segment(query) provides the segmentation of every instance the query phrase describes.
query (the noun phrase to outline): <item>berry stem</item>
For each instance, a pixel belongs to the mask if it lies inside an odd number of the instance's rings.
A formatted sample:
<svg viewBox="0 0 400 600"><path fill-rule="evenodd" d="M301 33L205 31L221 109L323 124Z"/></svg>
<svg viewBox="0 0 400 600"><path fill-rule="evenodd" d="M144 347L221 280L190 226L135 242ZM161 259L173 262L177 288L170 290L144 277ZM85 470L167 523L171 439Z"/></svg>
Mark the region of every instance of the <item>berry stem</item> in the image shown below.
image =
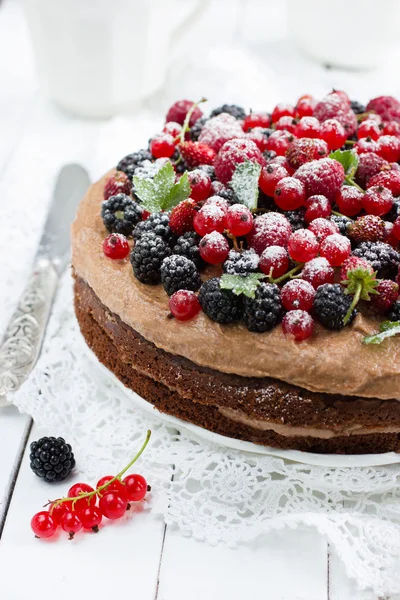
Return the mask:
<svg viewBox="0 0 400 600"><path fill-rule="evenodd" d="M240 252L243 248L244 247L240 248L237 242L237 237L229 232L229 230L225 230L225 235L226 233L227 237L233 241L233 246L235 250L235 251Z"/></svg>
<svg viewBox="0 0 400 600"><path fill-rule="evenodd" d="M343 320L345 326L348 322L351 316L354 309L358 303L360 299L363 286L361 282L357 284L357 287L353 297L353 300L350 307Z"/></svg>
<svg viewBox="0 0 400 600"><path fill-rule="evenodd" d="M350 175L346 175L348 176L345 176L345 183L347 183L347 184L355 187L364 194L364 190L354 181Z"/></svg>
<svg viewBox="0 0 400 600"><path fill-rule="evenodd" d="M290 278L294 278L295 277L291 277L296 274L303 268L304 264L305 263L300 263L280 277L275 279L274 279L270 277L270 282L278 284L285 280Z"/></svg>
<svg viewBox="0 0 400 600"><path fill-rule="evenodd" d="M356 141L354 140L346 140L345 143L345 145L352 146L356 144Z"/></svg>
<svg viewBox="0 0 400 600"><path fill-rule="evenodd" d="M340 217L344 217L352 221L354 220L349 217L348 217L337 211L332 210L332 213L330 214Z"/></svg>
<svg viewBox="0 0 400 600"><path fill-rule="evenodd" d="M371 114L376 114L375 111L371 111L362 113L356 115L357 120L360 121L361 121L367 117Z"/></svg>
<svg viewBox="0 0 400 600"><path fill-rule="evenodd" d="M200 104L207 101L206 97L202 97L198 102L194 103L188 111L185 118L180 135L180 143L183 145L186 132L190 130L189 124L190 120L191 117L194 111L198 106Z"/></svg>

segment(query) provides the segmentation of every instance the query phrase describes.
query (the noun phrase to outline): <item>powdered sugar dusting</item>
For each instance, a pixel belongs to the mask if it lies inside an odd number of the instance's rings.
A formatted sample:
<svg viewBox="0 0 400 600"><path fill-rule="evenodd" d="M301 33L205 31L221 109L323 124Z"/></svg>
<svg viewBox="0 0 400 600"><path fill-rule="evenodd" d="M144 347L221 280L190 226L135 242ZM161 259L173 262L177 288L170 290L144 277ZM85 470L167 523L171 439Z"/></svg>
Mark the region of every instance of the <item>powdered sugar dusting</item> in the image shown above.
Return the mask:
<svg viewBox="0 0 400 600"><path fill-rule="evenodd" d="M245 135L239 121L231 115L227 113L221 113L219 116L213 117L206 122L199 137L199 142L209 146L218 152L225 142L231 139L243 137Z"/></svg>

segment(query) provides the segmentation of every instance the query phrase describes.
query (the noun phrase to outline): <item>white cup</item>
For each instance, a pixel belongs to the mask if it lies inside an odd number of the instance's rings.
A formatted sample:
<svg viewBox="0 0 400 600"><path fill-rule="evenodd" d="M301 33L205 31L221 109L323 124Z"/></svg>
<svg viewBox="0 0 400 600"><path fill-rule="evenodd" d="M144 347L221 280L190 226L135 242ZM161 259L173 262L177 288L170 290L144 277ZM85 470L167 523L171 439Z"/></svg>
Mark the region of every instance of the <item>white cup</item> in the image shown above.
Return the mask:
<svg viewBox="0 0 400 600"><path fill-rule="evenodd" d="M193 3L189 3L176 0L22 0L31 34L40 82L50 97L65 110L84 117L105 118L133 108L160 88L164 82L172 44L179 38L181 33L196 23L210 0L197 0Z"/></svg>

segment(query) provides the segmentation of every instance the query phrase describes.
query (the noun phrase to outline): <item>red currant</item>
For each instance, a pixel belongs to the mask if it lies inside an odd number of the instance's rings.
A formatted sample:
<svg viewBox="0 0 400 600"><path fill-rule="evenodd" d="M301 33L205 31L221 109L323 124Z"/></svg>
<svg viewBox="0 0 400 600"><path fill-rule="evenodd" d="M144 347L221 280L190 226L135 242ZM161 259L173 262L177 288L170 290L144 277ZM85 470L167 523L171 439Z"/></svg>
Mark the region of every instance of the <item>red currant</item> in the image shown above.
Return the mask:
<svg viewBox="0 0 400 600"><path fill-rule="evenodd" d="M127 509L127 500L117 493L119 492L110 491L105 493L99 501L99 508L102 514L108 519L113 520L121 518L125 513Z"/></svg>
<svg viewBox="0 0 400 600"><path fill-rule="evenodd" d="M307 116L312 116L314 111L315 106L315 102L311 96L309 97L304 97L299 100L296 105L295 110L295 114L296 118L300 119Z"/></svg>
<svg viewBox="0 0 400 600"><path fill-rule="evenodd" d="M179 123L172 121L165 123L163 130L163 133L167 133L171 135L174 139L178 137L181 133L182 129L182 127ZM175 140L175 143L178 143L179 140Z"/></svg>
<svg viewBox="0 0 400 600"><path fill-rule="evenodd" d="M318 218L323 218L325 219L330 216L331 212L331 205L329 201L325 196L321 195L315 195L308 198L305 204L307 208L304 217L306 222L310 223Z"/></svg>
<svg viewBox="0 0 400 600"><path fill-rule="evenodd" d="M286 249L280 246L273 245L268 247L262 252L259 263L259 266L262 272L271 277L276 278L280 277L288 271L289 265L289 257Z"/></svg>
<svg viewBox="0 0 400 600"><path fill-rule="evenodd" d="M294 336L295 341L302 341L310 337L313 333L314 323L313 318L306 311L300 310L291 310L282 318L282 329L285 334Z"/></svg>
<svg viewBox="0 0 400 600"><path fill-rule="evenodd" d="M128 499L130 501L139 501L143 500L148 490L148 485L146 479L142 475L138 474L131 474L126 476L123 481L126 487Z"/></svg>
<svg viewBox="0 0 400 600"><path fill-rule="evenodd" d="M123 484L119 480L115 480L110 484L103 490L98 493L99 497L107 491L116 491L119 493L123 495L125 493L125 489ZM109 475L107 476L103 476L97 483L96 488L98 488L103 486L111 481L114 477L114 476Z"/></svg>
<svg viewBox="0 0 400 600"><path fill-rule="evenodd" d="M84 529L92 529L97 532L98 530L98 526L101 522L103 516L99 508L95 507L88 507L79 513L80 520Z"/></svg>
<svg viewBox="0 0 400 600"><path fill-rule="evenodd" d="M284 130L288 132L293 134L296 126L296 121L293 117L289 116L282 116L277 122L275 126L276 131L277 130Z"/></svg>
<svg viewBox="0 0 400 600"><path fill-rule="evenodd" d="M293 135L285 131L278 130L273 132L270 136L267 141L267 150L274 151L277 155L284 156L288 150L290 143L294 140Z"/></svg>
<svg viewBox="0 0 400 600"><path fill-rule="evenodd" d="M89 493L95 490L89 485L85 483L77 483L70 488L68 492L68 497L71 498L79 496L83 493ZM73 509L77 511L82 510L88 506L96 504L96 496L94 495L88 498L84 498L77 500L73 506Z"/></svg>
<svg viewBox="0 0 400 600"><path fill-rule="evenodd" d="M281 298L283 306L287 310L292 310L299 309L307 311L311 310L315 295L314 287L308 282L301 279L294 279L287 282L283 287L281 291Z"/></svg>
<svg viewBox="0 0 400 600"><path fill-rule="evenodd" d="M388 189L382 186L371 186L364 194L362 202L363 207L367 213L377 216L382 216L388 213L392 207L394 200L392 192Z"/></svg>
<svg viewBox="0 0 400 600"><path fill-rule="evenodd" d="M196 214L193 221L193 225L196 232L201 236L203 236L214 231L221 233L226 229L226 216L223 210L216 204L210 204L204 205Z"/></svg>
<svg viewBox="0 0 400 600"><path fill-rule="evenodd" d="M351 244L349 239L341 234L336 233L326 237L322 244L321 243L320 255L328 260L331 266L337 267L342 265L343 263L350 254L351 250Z"/></svg>
<svg viewBox="0 0 400 600"><path fill-rule="evenodd" d="M169 308L173 316L178 320L185 321L192 319L200 312L201 308L200 304L196 295L193 291L183 290L179 290L172 295L169 299Z"/></svg>
<svg viewBox="0 0 400 600"><path fill-rule="evenodd" d="M175 141L173 137L168 133L164 133L164 134L157 136L151 140L150 145L150 150L153 157L158 158L170 158L174 154L175 150Z"/></svg>
<svg viewBox="0 0 400 600"><path fill-rule="evenodd" d="M389 162L397 162L400 158L400 139L394 136L388 135L384 135L379 138L377 142L377 146L376 153L383 158Z"/></svg>
<svg viewBox="0 0 400 600"><path fill-rule="evenodd" d="M384 124L383 133L383 135L387 135L399 137L400 135L400 123L396 121L389 121Z"/></svg>
<svg viewBox="0 0 400 600"><path fill-rule="evenodd" d="M345 142L347 138L347 134L343 126L338 120L334 119L328 119L321 124L321 136L323 140L327 143L330 150L335 150L341 148Z"/></svg>
<svg viewBox="0 0 400 600"><path fill-rule="evenodd" d="M396 217L398 218L394 221L392 232L396 239L399 240L400 240L400 217Z"/></svg>
<svg viewBox="0 0 400 600"><path fill-rule="evenodd" d="M252 214L249 209L245 206L241 204L234 204L228 209L226 217L226 226L230 233L236 236L241 236L245 235L250 232L253 226L253 218Z"/></svg>
<svg viewBox="0 0 400 600"><path fill-rule="evenodd" d="M221 197L217 195L214 195L207 199L203 206L204 207L212 206L216 206L221 209L224 213L226 215L230 205L229 205L228 201Z"/></svg>
<svg viewBox="0 0 400 600"><path fill-rule="evenodd" d="M54 535L57 529L57 523L55 519L48 511L42 511L37 513L32 517L31 522L31 528L36 537L43 538L43 539L48 538Z"/></svg>
<svg viewBox="0 0 400 600"><path fill-rule="evenodd" d="M74 534L78 532L82 527L82 522L76 511L72 511L70 512L66 512L61 519L60 523L61 527L65 532L69 533L70 539L74 538Z"/></svg>
<svg viewBox="0 0 400 600"><path fill-rule="evenodd" d="M218 264L224 262L228 256L230 248L227 240L221 233L214 231L213 232L206 234L201 240L199 244L199 252L202 259L209 264Z"/></svg>
<svg viewBox="0 0 400 600"><path fill-rule="evenodd" d="M368 153L372 152L377 153L378 147L378 143L370 138L363 138L357 142L354 146L354 148L357 152L359 154Z"/></svg>
<svg viewBox="0 0 400 600"><path fill-rule="evenodd" d="M299 180L293 177L286 177L280 180L275 189L274 196L274 200L278 207L284 210L295 210L304 204L306 197L305 185Z"/></svg>
<svg viewBox="0 0 400 600"><path fill-rule="evenodd" d="M271 116L267 113L252 113L245 117L243 124L243 130L246 132L251 129L258 127L269 128L271 124Z"/></svg>
<svg viewBox="0 0 400 600"><path fill-rule="evenodd" d="M382 134L382 128L377 122L373 120L367 119L360 123L358 128L357 135L358 139L366 138L368 137L373 140L377 140Z"/></svg>
<svg viewBox="0 0 400 600"><path fill-rule="evenodd" d="M116 233L112 233L103 241L103 251L105 255L109 258L116 260L120 260L126 258L130 251L130 247L128 242L125 236L121 234Z"/></svg>
<svg viewBox="0 0 400 600"><path fill-rule="evenodd" d="M303 280L308 282L316 289L321 285L328 283L333 283L335 276L335 272L333 268L325 258L321 257L318 257L311 260L305 264L301 274Z"/></svg>
<svg viewBox="0 0 400 600"><path fill-rule="evenodd" d="M321 138L321 125L318 119L314 117L310 116L310 117L306 116L306 117L301 118L299 122L296 126L294 131L294 135L299 138Z"/></svg>
<svg viewBox="0 0 400 600"><path fill-rule="evenodd" d="M298 262L306 262L316 257L319 250L319 244L316 237L311 231L304 229L300 229L294 232L293 232L289 239L288 248L289 253L292 259Z"/></svg>
<svg viewBox="0 0 400 600"><path fill-rule="evenodd" d="M259 181L259 185L264 194L268 196L273 197L276 186L283 178L289 176L289 172L285 167L278 163L268 164L268 165L262 169Z"/></svg>
<svg viewBox="0 0 400 600"><path fill-rule="evenodd" d="M254 221L254 226L251 232L248 234L247 239L249 246L255 250L257 254L261 255L264 250L269 246L278 246L287 247L289 238L292 234L292 229L290 223L284 215L274 212L270 212L258 216Z"/></svg>
<svg viewBox="0 0 400 600"><path fill-rule="evenodd" d="M246 137L254 142L261 152L265 152L268 146L268 137L266 134L264 129L260 127L255 128L250 130L246 135Z"/></svg>
<svg viewBox="0 0 400 600"><path fill-rule="evenodd" d="M188 172L188 177L191 188L191 192L190 197L197 202L205 200L209 197L212 192L211 179L203 170L199 169L195 169L195 170Z"/></svg>
<svg viewBox="0 0 400 600"><path fill-rule="evenodd" d="M276 123L281 117L285 116L289 116L294 117L295 113L295 110L293 106L289 104L281 103L277 105L276 105L273 111L271 116L273 124L274 123Z"/></svg>
<svg viewBox="0 0 400 600"><path fill-rule="evenodd" d="M64 502L60 504L58 504L52 503L49 508L49 512L58 525L59 524L60 524L62 516L66 513L66 512L71 511L72 507L70 502Z"/></svg>
<svg viewBox="0 0 400 600"><path fill-rule="evenodd" d="M340 211L343 215L351 217L357 215L361 211L362 207L363 200L364 194L354 186L343 185L339 190L336 195L335 199Z"/></svg>
<svg viewBox="0 0 400 600"><path fill-rule="evenodd" d="M318 242L322 242L327 236L335 233L339 233L339 229L335 223L324 218L316 218L309 224L308 228L317 238Z"/></svg>

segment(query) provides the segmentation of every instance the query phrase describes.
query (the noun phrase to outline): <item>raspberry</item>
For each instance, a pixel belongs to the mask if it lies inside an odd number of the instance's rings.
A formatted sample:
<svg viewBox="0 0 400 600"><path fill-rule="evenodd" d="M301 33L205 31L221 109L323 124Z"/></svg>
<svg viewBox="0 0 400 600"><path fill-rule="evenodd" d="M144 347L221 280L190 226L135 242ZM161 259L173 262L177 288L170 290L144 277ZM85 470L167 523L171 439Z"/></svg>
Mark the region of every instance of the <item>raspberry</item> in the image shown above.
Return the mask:
<svg viewBox="0 0 400 600"><path fill-rule="evenodd" d="M400 196L400 171L394 170L384 170L369 178L367 188L375 186L382 186L390 190L393 196Z"/></svg>
<svg viewBox="0 0 400 600"><path fill-rule="evenodd" d="M251 230L253 226L253 217L249 209L245 206L241 204L234 204L228 209L226 217L226 226L230 233L236 236L243 236L248 234Z"/></svg>
<svg viewBox="0 0 400 600"><path fill-rule="evenodd" d="M315 295L315 291L311 283L301 279L293 279L284 285L281 291L282 304L286 310L294 310L298 309L306 311L311 310Z"/></svg>
<svg viewBox="0 0 400 600"><path fill-rule="evenodd" d="M265 165L265 159L260 151L254 143L247 139L235 139L226 142L219 151L215 159L214 165L216 174L218 178L222 183L226 184L230 182L237 165L238 164L247 161L255 162L263 166Z"/></svg>
<svg viewBox="0 0 400 600"><path fill-rule="evenodd" d="M259 263L259 266L262 272L273 278L277 278L282 276L288 271L289 265L289 257L285 248L278 246L269 246L262 252Z"/></svg>
<svg viewBox="0 0 400 600"><path fill-rule="evenodd" d="M170 250L162 238L152 233L147 233L142 235L140 239L136 241L135 245L130 255L130 259L135 277L142 283L155 285L161 282L161 266L164 259L170 255Z"/></svg>
<svg viewBox="0 0 400 600"><path fill-rule="evenodd" d="M246 134L246 138L249 139L255 143L261 152L267 151L268 139L272 132L273 131L269 129L265 129L258 127L251 130Z"/></svg>
<svg viewBox="0 0 400 600"><path fill-rule="evenodd" d="M353 242L357 244L366 241L381 241L385 239L386 233L384 221L379 217L372 215L366 215L357 218L355 222L348 227L348 235Z"/></svg>
<svg viewBox="0 0 400 600"><path fill-rule="evenodd" d="M283 310L280 295L280 289L276 284L266 283L260 283L256 290L254 298L245 297L243 302L244 306L244 311L243 318L246 326L249 331L262 333L271 330L281 321L283 314Z"/></svg>
<svg viewBox="0 0 400 600"><path fill-rule="evenodd" d="M274 212L270 212L257 217L254 221L254 225L252 231L248 234L247 238L249 246L255 250L260 256L267 246L278 246L287 247L288 241L292 231L289 221L282 215Z"/></svg>
<svg viewBox="0 0 400 600"><path fill-rule="evenodd" d="M196 214L193 221L194 229L199 235L203 236L214 231L221 233L224 231L226 224L226 216L223 210L217 204L209 204L203 206Z"/></svg>
<svg viewBox="0 0 400 600"><path fill-rule="evenodd" d="M285 116L289 116L294 117L295 113L295 110L293 106L289 104L281 103L277 105L276 105L273 111L272 112L271 118L273 123L276 123L281 117Z"/></svg>
<svg viewBox="0 0 400 600"><path fill-rule="evenodd" d="M185 321L192 319L200 312L201 308L200 304L196 295L193 291L183 290L179 290L172 295L169 300L169 308L173 316L178 320Z"/></svg>
<svg viewBox="0 0 400 600"><path fill-rule="evenodd" d="M305 219L306 223L310 223L316 219L320 218L325 219L329 217L331 213L331 205L329 201L325 196L321 195L315 195L308 198L305 205L306 205Z"/></svg>
<svg viewBox="0 0 400 600"><path fill-rule="evenodd" d="M332 330L337 330L341 329L345 326L344 319L352 304L352 296L346 294L341 285L337 284L324 284L317 289L313 307L313 313L322 325ZM357 313L354 309L350 317L348 324L354 319Z"/></svg>
<svg viewBox="0 0 400 600"><path fill-rule="evenodd" d="M327 157L329 153L328 145L323 140L315 139L303 138L301 139L295 139L290 145L286 153L286 160L291 168L296 169L308 162Z"/></svg>
<svg viewBox="0 0 400 600"><path fill-rule="evenodd" d="M321 138L321 124L317 118L310 116L306 116L301 118L299 122L294 129L292 133L298 138Z"/></svg>
<svg viewBox="0 0 400 600"><path fill-rule="evenodd" d="M382 171L390 169L389 163L375 153L371 152L369 153L364 153L359 156L359 162L358 167L356 173L355 180L361 187L365 189L370 179Z"/></svg>
<svg viewBox="0 0 400 600"><path fill-rule="evenodd" d="M261 172L259 181L259 185L262 191L268 196L273 197L275 189L277 185L282 179L287 177L289 174L286 168L281 165L277 163L270 164L264 167Z"/></svg>
<svg viewBox="0 0 400 600"><path fill-rule="evenodd" d="M102 203L101 214L104 224L108 231L112 233L119 233L128 236L132 235L132 232L136 225L141 221L142 215L142 208L127 195L121 193L114 196L112 196L107 200Z"/></svg>
<svg viewBox="0 0 400 600"><path fill-rule="evenodd" d="M330 94L317 103L314 110L314 116L322 122L332 118L336 118L339 112L341 112L349 110L349 102L343 97L335 92Z"/></svg>
<svg viewBox="0 0 400 600"><path fill-rule="evenodd" d="M340 122L336 119L328 119L322 123L321 128L321 135L322 139L326 142L330 150L335 150L341 148L345 142L347 138L347 134L344 128Z"/></svg>
<svg viewBox="0 0 400 600"><path fill-rule="evenodd" d="M331 266L337 267L343 264L344 260L350 255L351 249L351 244L348 238L338 233L336 233L326 237L321 244L320 255L328 260Z"/></svg>
<svg viewBox="0 0 400 600"><path fill-rule="evenodd" d="M230 140L242 137L244 133L240 124L236 118L227 113L223 113L208 120L203 127L199 137L199 142L212 148L217 153L226 142Z"/></svg>
<svg viewBox="0 0 400 600"><path fill-rule="evenodd" d="M344 261L341 267L340 272L340 281L346 281L349 277L349 271L355 270L355 269L359 268L363 269L367 271L372 275L374 271L369 263L363 259L355 256L351 255Z"/></svg>
<svg viewBox="0 0 400 600"><path fill-rule="evenodd" d="M106 201L112 196L114 196L120 193L129 196L131 191L131 183L129 178L125 173L121 171L117 171L114 176L108 179L104 187L103 196Z"/></svg>
<svg viewBox="0 0 400 600"><path fill-rule="evenodd" d="M242 297L234 295L232 291L220 288L220 279L216 277L203 283L198 296L200 304L204 312L208 317L217 322L222 324L229 323L239 320L242 315Z"/></svg>
<svg viewBox="0 0 400 600"><path fill-rule="evenodd" d="M377 148L376 153L380 156L386 160L390 162L397 162L400 158L400 139L394 136L384 135L379 138L377 142Z"/></svg>
<svg viewBox="0 0 400 600"><path fill-rule="evenodd" d="M195 210L196 202L192 199L185 199L172 209L170 216L169 226L173 234L180 236L189 231L193 231L193 220L196 214L196 208Z"/></svg>
<svg viewBox="0 0 400 600"><path fill-rule="evenodd" d="M400 122L394 121L390 121L386 123L385 122L383 129L383 135L389 135L393 136L400 137Z"/></svg>
<svg viewBox="0 0 400 600"><path fill-rule="evenodd" d="M316 289L321 285L334 282L335 272L333 268L325 258L321 257L318 257L311 260L305 264L301 274L303 280L308 282Z"/></svg>
<svg viewBox="0 0 400 600"><path fill-rule="evenodd" d="M174 138L170 134L166 133L155 137L151 140L150 147L151 152L154 158L170 158L174 154L175 150L175 145Z"/></svg>
<svg viewBox="0 0 400 600"><path fill-rule="evenodd" d="M370 138L363 138L357 142L354 146L355 151L360 155L364 153L378 153L378 142L375 141Z"/></svg>
<svg viewBox="0 0 400 600"><path fill-rule="evenodd" d="M191 192L190 196L194 201L199 202L205 200L210 196L211 192L211 179L203 170L199 169L195 169L195 170L188 172L188 177L191 188Z"/></svg>
<svg viewBox="0 0 400 600"><path fill-rule="evenodd" d="M368 137L376 141L382 135L382 131L383 127L381 126L375 121L368 119L362 122L361 122L359 126L357 131L357 135L358 139L366 138Z"/></svg>
<svg viewBox="0 0 400 600"><path fill-rule="evenodd" d="M317 241L321 243L325 238L332 234L339 233L339 229L335 223L324 218L316 218L309 224L308 229L314 234L317 239Z"/></svg>
<svg viewBox="0 0 400 600"><path fill-rule="evenodd" d="M201 165L212 165L214 161L216 155L214 150L207 145L196 142L187 141L179 145L179 149L182 157L187 164L189 168L195 168Z"/></svg>
<svg viewBox="0 0 400 600"><path fill-rule="evenodd" d="M180 135L182 130L182 126L179 123L171 121L166 123L163 128L163 132L169 134L174 138L175 138Z"/></svg>
<svg viewBox="0 0 400 600"><path fill-rule="evenodd" d="M174 103L170 108L167 113L166 118L166 122L173 121L183 126L185 119L188 112L194 104L192 101L186 100L181 100ZM201 110L197 106L193 112L190 119L189 124L191 126L195 124L197 120L201 118L203 114Z"/></svg>
<svg viewBox="0 0 400 600"><path fill-rule="evenodd" d="M128 242L125 236L121 234L112 233L104 240L103 245L103 251L106 256L112 259L117 260L124 259L128 255L130 251L130 247Z"/></svg>
<svg viewBox="0 0 400 600"><path fill-rule="evenodd" d="M290 236L288 243L288 250L291 258L296 261L301 263L309 261L317 256L319 249L319 244L314 234L310 231L306 229L299 229Z"/></svg>
<svg viewBox="0 0 400 600"><path fill-rule="evenodd" d="M289 116L284 116L279 119L275 125L275 129L278 130L283 130L293 134L296 126L296 121L293 117Z"/></svg>
<svg viewBox="0 0 400 600"><path fill-rule="evenodd" d="M399 288L398 284L391 280L379 280L378 286L375 289L378 294L371 297L371 302L373 306L379 310L384 312L388 311L397 300L399 295Z"/></svg>
<svg viewBox="0 0 400 600"><path fill-rule="evenodd" d="M364 195L360 190L353 186L347 186L345 185L340 188L335 197L335 199L341 213L346 216L354 216L361 212Z"/></svg>
<svg viewBox="0 0 400 600"><path fill-rule="evenodd" d="M282 320L282 329L284 334L293 336L296 342L302 341L308 338L312 335L314 327L314 321L308 312L301 310L292 310L285 314Z"/></svg>
<svg viewBox="0 0 400 600"><path fill-rule="evenodd" d="M306 116L312 116L314 111L315 104L316 104L312 97L305 97L298 100L295 109L295 114L296 118L300 119Z"/></svg>
<svg viewBox="0 0 400 600"><path fill-rule="evenodd" d="M367 213L377 216L381 216L387 214L391 209L393 205L393 196L391 191L382 186L373 186L368 188L364 195L362 204Z"/></svg>
<svg viewBox="0 0 400 600"><path fill-rule="evenodd" d="M251 113L244 119L243 126L243 130L246 132L251 129L260 127L263 128L269 128L271 125L271 116L267 113Z"/></svg>
<svg viewBox="0 0 400 600"><path fill-rule="evenodd" d="M284 210L295 210L304 204L305 198L305 188L302 182L292 177L286 177L280 180L275 189L274 196L274 200L278 207Z"/></svg>
<svg viewBox="0 0 400 600"><path fill-rule="evenodd" d="M222 234L214 230L213 232L206 234L201 240L199 245L200 257L206 262L210 264L218 264L223 262L227 259L230 250L228 242Z"/></svg>
<svg viewBox="0 0 400 600"><path fill-rule="evenodd" d="M227 113L239 120L245 119L246 115L245 110L241 106L225 104L221 106L216 108L211 112L210 117L216 116L222 113Z"/></svg>
<svg viewBox="0 0 400 600"><path fill-rule="evenodd" d="M296 172L294 176L304 183L307 197L321 194L325 196L332 202L337 192L343 183L345 175L343 167L338 161L328 158L323 158L320 160L314 160L301 166Z"/></svg>
<svg viewBox="0 0 400 600"><path fill-rule="evenodd" d="M181 289L195 291L199 289L201 284L200 276L194 263L189 259L183 256L177 255L172 255L165 258L164 259L161 266L161 281L167 294L170 296Z"/></svg>
<svg viewBox="0 0 400 600"><path fill-rule="evenodd" d="M381 116L384 121L395 121L400 122L400 104L394 97L390 96L380 96L369 101L367 107L367 111L374 111Z"/></svg>
<svg viewBox="0 0 400 600"><path fill-rule="evenodd" d="M223 269L224 273L235 275L246 275L250 273L258 271L259 258L253 249L250 249L239 252L235 250L230 250L227 260L223 263Z"/></svg>
<svg viewBox="0 0 400 600"><path fill-rule="evenodd" d="M400 217L397 217L397 218L394 223L392 233L393 231L393 234L397 240L400 240Z"/></svg>

